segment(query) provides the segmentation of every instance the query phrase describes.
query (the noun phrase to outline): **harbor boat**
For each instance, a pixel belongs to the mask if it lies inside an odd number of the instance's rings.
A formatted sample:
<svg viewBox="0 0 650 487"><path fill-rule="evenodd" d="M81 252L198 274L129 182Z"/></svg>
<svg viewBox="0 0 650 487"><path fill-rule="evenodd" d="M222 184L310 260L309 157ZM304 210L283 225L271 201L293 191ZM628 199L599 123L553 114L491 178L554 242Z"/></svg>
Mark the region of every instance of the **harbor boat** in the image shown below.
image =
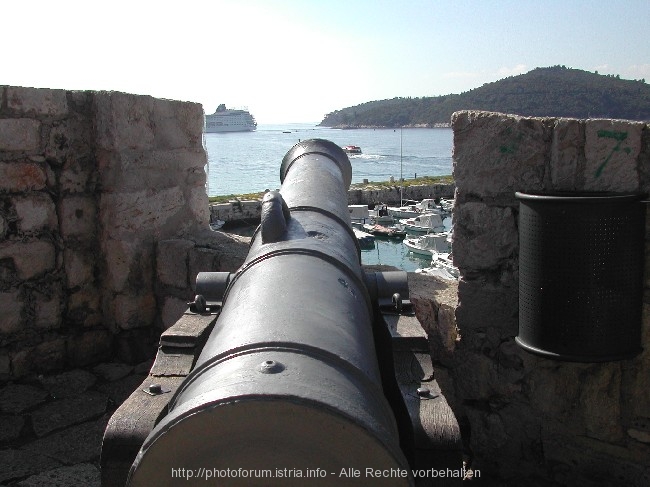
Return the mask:
<svg viewBox="0 0 650 487"><path fill-rule="evenodd" d="M384 204L375 205L370 212L370 222L377 224L394 224L395 220L388 212L388 207Z"/></svg>
<svg viewBox="0 0 650 487"><path fill-rule="evenodd" d="M348 205L348 207L351 223L359 226L365 224L370 218L370 214L369 209L367 205Z"/></svg>
<svg viewBox="0 0 650 487"><path fill-rule="evenodd" d="M387 208L389 215L396 219L414 218L424 213L438 213L442 215L446 213L440 205L439 201L436 199L424 199L420 202L409 200L404 201L402 205L398 207L389 207Z"/></svg>
<svg viewBox="0 0 650 487"><path fill-rule="evenodd" d="M415 272L424 274L433 275L450 280L458 280L460 275L458 268L454 266L451 253L434 253L432 256L432 260L429 267L416 269Z"/></svg>
<svg viewBox="0 0 650 487"><path fill-rule="evenodd" d="M227 109L225 104L220 104L214 113L205 116L205 133L241 132L255 131L257 126L255 119L247 110L239 109Z"/></svg>
<svg viewBox="0 0 650 487"><path fill-rule="evenodd" d="M400 219L399 223L407 233L421 233L444 232L445 228L441 214L435 213L427 213L422 215L407 219Z"/></svg>
<svg viewBox="0 0 650 487"><path fill-rule="evenodd" d="M362 226L362 230L376 237L395 238L406 238L406 232L397 228L393 227L387 227L382 225L376 224L365 224Z"/></svg>
<svg viewBox="0 0 650 487"><path fill-rule="evenodd" d="M359 146L353 145L347 145L342 148L345 153L350 154L361 154L362 152L361 148Z"/></svg>
<svg viewBox="0 0 650 487"><path fill-rule="evenodd" d="M351 227L359 243L360 249L370 249L374 248L375 242L375 238L374 236L359 229L354 227Z"/></svg>
<svg viewBox="0 0 650 487"><path fill-rule="evenodd" d="M451 249L451 245L449 241L449 232L443 232L441 233L429 234L418 237L404 239L403 244L408 250L416 254L434 257L434 253L450 253Z"/></svg>

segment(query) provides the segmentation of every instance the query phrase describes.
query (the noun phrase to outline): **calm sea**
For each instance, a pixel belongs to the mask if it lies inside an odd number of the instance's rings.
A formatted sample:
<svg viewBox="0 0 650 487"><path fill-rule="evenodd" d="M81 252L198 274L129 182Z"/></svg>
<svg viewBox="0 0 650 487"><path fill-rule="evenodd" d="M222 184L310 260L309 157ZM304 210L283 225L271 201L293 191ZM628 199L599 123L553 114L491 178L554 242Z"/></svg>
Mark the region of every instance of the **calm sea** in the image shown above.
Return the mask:
<svg viewBox="0 0 650 487"><path fill-rule="evenodd" d="M453 134L451 128L421 129L366 129L344 130L318 127L314 124L286 124L282 125L259 125L255 132L205 134L205 144L208 157L208 192L210 196L259 192L268 189L278 189L280 185L279 172L282 159L288 150L301 140L313 138L324 138L340 145L356 145L361 147L363 154L349 156L353 169L353 182L372 181L388 181L392 175L397 181L401 177L448 175L452 173L452 154Z"/></svg>
<svg viewBox="0 0 650 487"><path fill-rule="evenodd" d="M293 145L301 140L316 138L328 139L342 146L357 145L364 151L361 155L351 155L350 159L353 169L353 182L372 181L386 181L393 177L397 180L401 177L450 175L452 171L453 131L449 128L423 129L364 129L344 130L318 127L314 124L285 124L281 125L259 125L255 132L212 134L205 134L205 144L208 156L208 192L209 196L252 193L280 187L279 171L282 158ZM362 263L391 265L407 271L412 271L419 267L427 267L430 261L409 253L400 241L376 239L374 249L362 250Z"/></svg>

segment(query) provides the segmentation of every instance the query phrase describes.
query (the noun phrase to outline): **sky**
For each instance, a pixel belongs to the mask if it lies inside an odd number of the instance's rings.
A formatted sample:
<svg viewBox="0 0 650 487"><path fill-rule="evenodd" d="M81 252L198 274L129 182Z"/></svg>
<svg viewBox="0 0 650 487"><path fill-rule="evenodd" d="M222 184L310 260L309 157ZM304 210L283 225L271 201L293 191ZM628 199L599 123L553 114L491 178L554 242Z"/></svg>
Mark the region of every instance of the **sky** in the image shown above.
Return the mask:
<svg viewBox="0 0 650 487"><path fill-rule="evenodd" d="M460 93L509 76L522 74L535 68L557 65L650 82L650 0L155 0L4 0L0 8L1 27L0 85L83 90L110 90L201 103L206 113L212 113L221 102L232 108L248 108L260 124L320 122L327 113L366 102L397 97L420 97Z"/></svg>

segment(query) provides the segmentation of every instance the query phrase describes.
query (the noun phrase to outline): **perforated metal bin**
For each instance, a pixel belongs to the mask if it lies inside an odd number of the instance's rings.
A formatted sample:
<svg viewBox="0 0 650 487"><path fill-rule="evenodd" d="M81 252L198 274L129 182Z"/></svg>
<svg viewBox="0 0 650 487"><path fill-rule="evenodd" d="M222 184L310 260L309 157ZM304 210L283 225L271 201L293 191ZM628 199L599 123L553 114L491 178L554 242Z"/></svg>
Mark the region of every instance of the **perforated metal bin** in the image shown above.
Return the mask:
<svg viewBox="0 0 650 487"><path fill-rule="evenodd" d="M643 275L645 209L638 194L585 193L525 194L517 192L516 196L519 201L519 331L516 342L529 352L564 361L599 362L630 358L640 352Z"/></svg>

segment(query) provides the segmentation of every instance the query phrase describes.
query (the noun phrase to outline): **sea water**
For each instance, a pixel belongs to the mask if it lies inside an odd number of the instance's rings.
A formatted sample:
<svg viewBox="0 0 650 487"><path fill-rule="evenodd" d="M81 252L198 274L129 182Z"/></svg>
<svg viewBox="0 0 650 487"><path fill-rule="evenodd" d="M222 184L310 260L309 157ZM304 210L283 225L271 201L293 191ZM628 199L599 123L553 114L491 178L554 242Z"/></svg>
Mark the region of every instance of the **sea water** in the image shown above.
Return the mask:
<svg viewBox="0 0 650 487"><path fill-rule="evenodd" d="M205 145L208 158L208 181L207 188L209 196L253 193L280 188L280 164L287 151L299 141L314 138L324 138L342 146L356 145L362 148L362 154L349 156L353 171L352 182L373 181L388 181L392 176L397 182L401 176L406 179L422 176L450 175L452 171L453 132L450 128L360 129L346 130L318 127L314 124L286 124L282 125L259 125L255 132L205 134ZM370 265L378 264L391 265L407 271L429 266L430 258L410 253L400 240L377 238L373 249L362 250L362 263Z"/></svg>
<svg viewBox="0 0 650 487"><path fill-rule="evenodd" d="M302 140L317 138L327 139L342 146L356 145L362 148L362 154L349 156L353 169L352 183L361 182L365 179L376 182L387 181L392 177L397 181L401 177L409 179L419 176L451 175L452 169L452 154L453 134L451 128L365 129L346 130L318 127L314 124L286 124L282 125L260 125L255 132L205 133L205 145L208 158L208 179L207 188L209 196L253 193L280 187L280 165L283 157L293 145Z"/></svg>

